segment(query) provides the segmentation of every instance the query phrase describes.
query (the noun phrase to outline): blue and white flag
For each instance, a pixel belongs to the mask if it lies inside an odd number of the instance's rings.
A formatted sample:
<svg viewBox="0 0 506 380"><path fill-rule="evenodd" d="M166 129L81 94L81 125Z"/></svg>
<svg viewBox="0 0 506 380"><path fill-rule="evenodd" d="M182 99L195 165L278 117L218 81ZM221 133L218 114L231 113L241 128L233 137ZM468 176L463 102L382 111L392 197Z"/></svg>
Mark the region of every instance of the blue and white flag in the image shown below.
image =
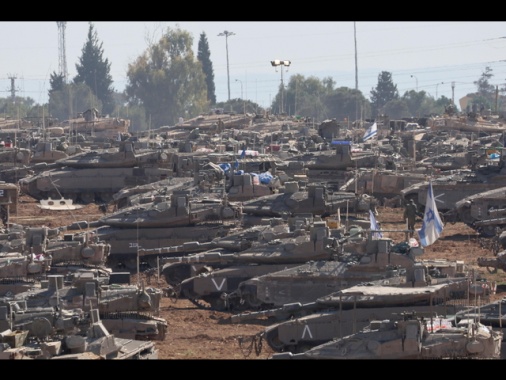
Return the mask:
<svg viewBox="0 0 506 380"><path fill-rule="evenodd" d="M440 217L436 204L434 197L432 185L432 181L429 181L424 215L423 222L421 229L417 230L418 234L420 238L421 244L424 247L428 246L434 243L439 237L443 230L443 224Z"/></svg>
<svg viewBox="0 0 506 380"><path fill-rule="evenodd" d="M377 135L377 125L375 121L366 131L363 137L363 140L364 142L373 137L376 135Z"/></svg>
<svg viewBox="0 0 506 380"><path fill-rule="evenodd" d="M380 231L380 228L377 222L373 212L370 210L369 209L370 219L370 230L373 231ZM383 234L380 232L374 232L372 235L372 237L378 239L383 237Z"/></svg>

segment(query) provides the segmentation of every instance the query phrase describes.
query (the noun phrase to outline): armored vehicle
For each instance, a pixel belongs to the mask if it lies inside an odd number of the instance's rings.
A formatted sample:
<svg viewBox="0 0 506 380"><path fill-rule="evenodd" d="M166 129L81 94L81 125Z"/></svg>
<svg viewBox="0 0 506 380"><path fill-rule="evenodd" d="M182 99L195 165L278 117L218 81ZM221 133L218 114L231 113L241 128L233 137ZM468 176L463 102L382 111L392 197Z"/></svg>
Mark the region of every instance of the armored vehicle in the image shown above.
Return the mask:
<svg viewBox="0 0 506 380"><path fill-rule="evenodd" d="M223 254L218 251L210 251L203 253L181 257L166 258L163 272L169 284L174 284L174 278L170 278L175 272L179 277L190 272L187 268L191 265L201 265L208 264L213 266L213 270L204 272L183 280L176 288L179 294L190 300L199 306L203 307L202 301L209 303L213 309L222 310L240 308L239 298L225 298L224 295L235 291L239 283L252 277L295 266L310 260L332 260L337 250L331 247L335 239L330 236L329 229L324 222L314 222L308 230L298 229L288 238L277 238L264 243L254 245L250 248L234 253Z"/></svg>
<svg viewBox="0 0 506 380"><path fill-rule="evenodd" d="M412 287L405 284L389 285L387 280L374 281L351 287L318 299L314 302L304 304L297 302L284 305L279 308L234 315L230 318L234 322L241 322L249 319L266 317L277 320L262 332L250 338L254 341L265 340L272 349L277 352L301 352L339 337L347 336L365 327L374 319L387 319L394 313L401 313L407 310L419 313L433 313L433 315L447 316L452 315L463 308L460 303L464 301L467 296L466 287L469 283L466 279L453 283L449 281L433 285L424 285Z"/></svg>
<svg viewBox="0 0 506 380"><path fill-rule="evenodd" d="M431 272L432 276L439 275L436 271L416 261L414 254L408 254L392 252L390 239L374 240L362 237L361 241L344 243L342 248L345 252L340 254L337 261L313 261L294 267L277 272L255 277L240 283L236 291L228 297L239 297L242 304L249 305L252 309L257 308L266 309L296 302L307 303L329 294L363 283L384 280L383 285L388 284L419 286L426 283L426 276ZM444 268L447 273L449 268Z"/></svg>
<svg viewBox="0 0 506 380"><path fill-rule="evenodd" d="M445 222L461 222L474 229L484 236L492 237L496 235L498 231L506 227L506 187L499 187L495 189L481 192L463 198L455 203L454 207L443 215Z"/></svg>
<svg viewBox="0 0 506 380"><path fill-rule="evenodd" d="M149 339L164 340L168 323L162 318L157 317L159 311L162 294L161 290L149 287L143 287L127 284L109 284L108 278L97 276L97 271L87 270L81 270L65 275L49 275L46 280L40 281L40 286L34 285L27 292L22 292L0 299L0 307L17 304L22 307L12 309L8 315L13 317L1 321L11 328L30 330L30 334L36 333L33 328L36 317L40 317L40 311L44 310L49 313L48 318L53 312L52 307L71 312L76 309L88 311L92 308L96 308L105 326L119 337L148 340Z"/></svg>
<svg viewBox="0 0 506 380"><path fill-rule="evenodd" d="M19 189L17 185L0 181L0 219L4 226L8 225L10 221L10 214L15 214L17 211L18 202L19 194Z"/></svg>
<svg viewBox="0 0 506 380"><path fill-rule="evenodd" d="M503 187L506 179L504 170L495 167L479 168L474 171L468 170L461 170L453 174L432 179L432 184L434 195L439 212L445 212L453 209L456 203L465 198L475 194ZM400 192L405 202L409 202L410 198L414 200L420 211L424 210L429 182L423 181L405 188Z"/></svg>
<svg viewBox="0 0 506 380"><path fill-rule="evenodd" d="M134 152L132 143L123 142L119 150L115 149L112 152L106 149L80 153L55 162L58 167L20 179L19 184L20 190L38 200L47 198L58 199L62 197L87 204L98 201L107 203L112 199L113 194L128 186L136 186L153 182L166 178L172 174L169 162L169 156L162 151L150 150L138 153Z"/></svg>
<svg viewBox="0 0 506 380"><path fill-rule="evenodd" d="M138 250L164 247L182 244L189 241L208 242L217 237L226 235L228 229L232 228L240 216L239 207L223 199L193 196L189 191L173 191L169 196L159 195L150 203L136 205L124 208L105 216L94 222L81 221L65 227L69 230L85 228L97 228L93 230L99 240L110 244L111 248L107 263L112 268L122 266L134 271L138 266ZM144 261L151 267L156 268L158 264L157 257L152 257Z"/></svg>
<svg viewBox="0 0 506 380"><path fill-rule="evenodd" d="M30 164L31 160L31 153L30 149L14 147L0 147L0 169L6 169L16 167L20 167L25 166Z"/></svg>
<svg viewBox="0 0 506 380"><path fill-rule="evenodd" d="M27 335L27 330L16 330L6 329L0 333L0 359L9 359L14 360L33 359L72 360L82 359L91 360L151 360L158 359L158 350L153 342L128 338L120 338L109 332L100 317L97 310L91 310L90 314L85 314L78 310L74 310L72 314L61 311L46 312L46 316L38 317L32 324L33 333L31 337ZM53 317L48 320L47 316ZM54 320L54 324L50 323Z"/></svg>
<svg viewBox="0 0 506 380"><path fill-rule="evenodd" d="M286 173L290 177L295 179L302 174L309 183L328 182L328 189L337 190L350 179L349 170L359 168L373 168L377 167L380 160L379 156L373 152L352 152L352 141L341 140L339 141L333 141L329 150L310 152L295 156L286 160L276 168Z"/></svg>
<svg viewBox="0 0 506 380"><path fill-rule="evenodd" d="M506 271L506 250L502 250L495 255L495 257L480 257L476 260L479 267L483 267L487 269L490 273L496 273L498 269Z"/></svg>
<svg viewBox="0 0 506 380"><path fill-rule="evenodd" d="M264 196L248 201L242 202L242 211L245 215L244 219L244 223L254 223L255 217L280 217L303 213L308 213L317 216L323 217L335 214L342 211L359 212L368 212L372 203L377 202L374 198L367 195L357 198L354 193L345 191L334 193L327 191L325 185L317 184L308 184L307 189L301 190L296 182L287 182L283 193L275 194Z"/></svg>
<svg viewBox="0 0 506 380"><path fill-rule="evenodd" d="M188 189L193 186L193 178L187 177L173 177L147 184L131 187L124 188L113 195L111 202L116 210L136 205L142 203L150 203L159 195L167 195L174 191Z"/></svg>
<svg viewBox="0 0 506 380"><path fill-rule="evenodd" d="M476 165L478 162L478 157L476 151L469 151L465 152L446 153L434 156L424 158L418 162L419 167L420 166L428 167L441 170L441 171L454 170L470 168L472 165Z"/></svg>
<svg viewBox="0 0 506 380"><path fill-rule="evenodd" d="M293 354L288 352L273 355L271 359L416 359L500 359L501 344L503 333L474 320L461 321L457 326L453 326L448 319L436 326L437 320L435 315L421 316L407 312L397 317L393 315L391 319L371 321L369 326L358 332L344 337L335 339L301 353Z"/></svg>
<svg viewBox="0 0 506 380"><path fill-rule="evenodd" d="M402 190L410 186L426 180L429 173L424 171L412 171L370 170L360 168L356 173L345 185L340 188L341 191L349 191L358 194L367 194L372 196L379 200L389 199L400 195Z"/></svg>

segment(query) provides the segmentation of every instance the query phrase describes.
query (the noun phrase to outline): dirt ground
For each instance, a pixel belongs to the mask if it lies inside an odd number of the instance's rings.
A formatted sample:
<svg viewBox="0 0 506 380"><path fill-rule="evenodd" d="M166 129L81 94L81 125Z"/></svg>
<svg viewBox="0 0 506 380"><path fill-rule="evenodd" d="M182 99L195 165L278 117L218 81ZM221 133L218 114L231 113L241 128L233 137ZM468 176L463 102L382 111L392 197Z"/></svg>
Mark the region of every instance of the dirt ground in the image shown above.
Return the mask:
<svg viewBox="0 0 506 380"><path fill-rule="evenodd" d="M160 316L168 321L168 331L165 340L155 342L159 352L159 359L239 359L258 360L267 359L274 353L266 343L260 346L253 343L250 337L263 331L271 322L267 320L253 321L249 323L235 324L230 322L230 313L211 311L199 309L187 300L163 297ZM436 259L463 260L466 264L474 266L478 275L489 280L498 282L498 293L491 299L500 299L505 295L506 275L501 269L492 275L486 268L480 268L476 266L477 257L495 257L490 245L490 239L480 238L474 230L460 223L445 225L442 235L433 245L426 247L422 259ZM84 220L91 221L96 220L103 214L94 203L81 209L70 211L53 211L40 209L37 202L30 197L22 195L16 213L11 213L10 222L29 226L45 226L53 228ZM384 231L403 229L405 224L402 219L403 208L387 208L379 207L377 219ZM141 279L149 286L163 288L167 285L164 280L153 277L148 283L146 278ZM404 233L385 232L383 236L393 238L394 244L404 241ZM133 274L131 282L137 283L137 276ZM416 228L421 228L421 219L416 223Z"/></svg>

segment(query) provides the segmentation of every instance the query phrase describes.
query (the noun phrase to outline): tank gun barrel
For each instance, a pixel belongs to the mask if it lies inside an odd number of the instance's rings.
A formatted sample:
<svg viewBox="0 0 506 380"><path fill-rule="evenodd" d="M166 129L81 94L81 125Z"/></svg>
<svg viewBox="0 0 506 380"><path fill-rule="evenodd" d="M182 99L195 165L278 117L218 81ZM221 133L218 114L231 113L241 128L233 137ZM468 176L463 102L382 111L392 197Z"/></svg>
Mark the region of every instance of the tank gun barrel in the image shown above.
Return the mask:
<svg viewBox="0 0 506 380"><path fill-rule="evenodd" d="M139 249L139 256L143 256L158 255L174 253L197 253L219 248L234 252L239 252L251 247L251 242L244 240L230 241L232 240L218 240L216 241L201 243L195 241L191 242L187 242L181 245L147 249Z"/></svg>
<svg viewBox="0 0 506 380"><path fill-rule="evenodd" d="M216 247L213 242L200 243L196 241L188 242L181 245L171 246L166 247L145 249L141 248L138 250L139 256L143 257L144 256L157 255L171 253L192 253L203 252L211 249Z"/></svg>
<svg viewBox="0 0 506 380"><path fill-rule="evenodd" d="M87 222L89 221L77 221L67 226L61 227L61 231L66 231L81 230L83 229L101 227L102 223L98 221Z"/></svg>
<svg viewBox="0 0 506 380"><path fill-rule="evenodd" d="M224 254L218 251L211 251L188 256L168 257L163 257L163 264L176 263L212 263L233 262L237 256L234 254Z"/></svg>
<svg viewBox="0 0 506 380"><path fill-rule="evenodd" d="M318 303L314 302L303 304L299 302L294 303L286 304L279 308L265 310L254 312L242 313L230 316L230 318L232 323L238 323L263 317L275 317L285 319L295 314L301 314L305 312L312 312L322 307L318 305Z"/></svg>

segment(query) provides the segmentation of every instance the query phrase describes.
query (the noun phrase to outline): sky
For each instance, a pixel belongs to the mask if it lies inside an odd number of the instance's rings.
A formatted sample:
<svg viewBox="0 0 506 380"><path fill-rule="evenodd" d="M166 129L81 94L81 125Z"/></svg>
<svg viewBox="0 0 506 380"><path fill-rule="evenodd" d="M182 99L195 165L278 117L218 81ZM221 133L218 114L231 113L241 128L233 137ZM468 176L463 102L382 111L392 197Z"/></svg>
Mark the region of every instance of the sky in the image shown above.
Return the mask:
<svg viewBox="0 0 506 380"><path fill-rule="evenodd" d="M435 98L443 95L459 104L459 98L476 91L475 83L487 67L491 67L493 76L489 82L500 87L506 86L506 22L498 21L414 21L406 22L384 21L196 21L91 21L102 44L103 56L111 63L112 87L117 91L123 91L128 82L127 73L128 65L143 53L151 42L156 42L167 28L182 28L193 35L193 49L196 57L198 50L198 42L202 33L206 33L213 66L217 102L238 98L248 99L264 107L269 107L277 92L281 81L286 85L292 75L299 74L305 77L332 78L338 87L358 88L369 100L371 91L377 84L379 74L383 71L390 72L400 94L412 90L425 91ZM56 21L0 21L0 97L10 97L13 88L16 95L34 99L37 104L47 103L50 74L60 72L60 30ZM76 67L87 39L89 24L84 21L70 21L65 23L64 34L68 79L73 79L77 75ZM272 60L290 61L289 66L272 67Z"/></svg>

